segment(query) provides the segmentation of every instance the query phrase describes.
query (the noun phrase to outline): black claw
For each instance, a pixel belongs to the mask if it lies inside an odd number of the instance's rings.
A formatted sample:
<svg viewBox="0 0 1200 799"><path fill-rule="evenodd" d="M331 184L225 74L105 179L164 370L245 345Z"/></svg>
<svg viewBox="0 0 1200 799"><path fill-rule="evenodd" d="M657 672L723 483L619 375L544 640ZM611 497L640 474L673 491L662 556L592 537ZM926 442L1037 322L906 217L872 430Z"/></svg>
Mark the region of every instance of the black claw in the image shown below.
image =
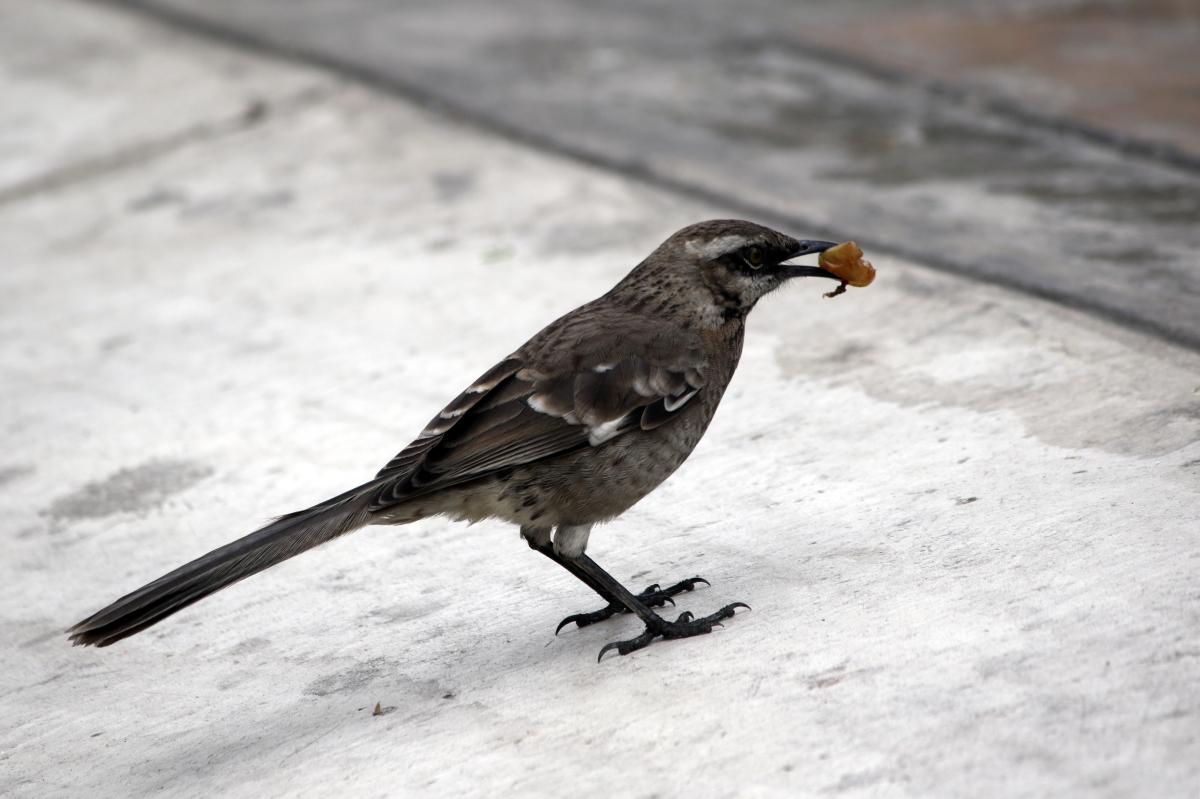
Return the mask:
<svg viewBox="0 0 1200 799"><path fill-rule="evenodd" d="M648 627L643 633L635 638L624 641L612 642L603 646L598 655L597 663L601 662L605 654L610 651L615 649L620 656L624 656L632 652L647 646L652 642L656 634L651 628Z"/></svg>
<svg viewBox="0 0 1200 799"><path fill-rule="evenodd" d="M571 623L575 623L577 627L582 628L606 620L619 613L628 612L622 606L610 605L597 611L586 613L574 614L563 619L556 628L554 635L558 635L563 628Z"/></svg>
<svg viewBox="0 0 1200 799"><path fill-rule="evenodd" d="M711 585L707 580L698 576L683 580L665 589L660 589L661 593L672 596L682 592L695 590L695 588L698 584Z"/></svg>
<svg viewBox="0 0 1200 799"><path fill-rule="evenodd" d="M625 655L647 646L659 637L669 640L691 637L710 633L715 627L723 627L722 620L733 618L738 608L751 609L746 603L735 602L706 617L696 618L690 611L685 611L672 623L657 616L652 617L642 634L632 639L606 644L601 650L598 657L598 663L607 652L614 650L620 655Z"/></svg>
<svg viewBox="0 0 1200 799"><path fill-rule="evenodd" d="M700 583L709 585L708 581L700 577L693 577L681 581L664 589L657 584L651 586L646 589L639 598L645 599L658 597L669 598L681 593L694 590L696 585Z"/></svg>
<svg viewBox="0 0 1200 799"><path fill-rule="evenodd" d="M697 585L702 584L707 586L711 585L706 579L696 576L681 581L664 589L656 583L649 586L636 597L647 606L652 608L676 605L673 596L686 591L693 591ZM630 612L621 605L611 604L601 610L585 613L574 614L562 620L556 628L555 635L559 634L563 628L573 623L580 628L606 620L616 615Z"/></svg>

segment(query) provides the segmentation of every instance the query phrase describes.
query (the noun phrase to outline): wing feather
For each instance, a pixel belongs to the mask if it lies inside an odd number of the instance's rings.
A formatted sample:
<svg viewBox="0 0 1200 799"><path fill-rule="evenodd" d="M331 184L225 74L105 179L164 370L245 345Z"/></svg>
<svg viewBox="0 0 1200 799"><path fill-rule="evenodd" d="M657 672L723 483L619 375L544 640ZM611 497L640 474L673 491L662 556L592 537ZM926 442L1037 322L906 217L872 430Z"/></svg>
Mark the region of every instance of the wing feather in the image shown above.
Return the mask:
<svg viewBox="0 0 1200 799"><path fill-rule="evenodd" d="M611 336L611 327L597 326L595 335L581 335L567 323L569 315L534 338L530 343L483 375L442 410L411 444L392 459L377 476L387 479L371 501L373 512L426 493L479 478L501 470L560 455L586 446L599 446L632 429L651 430L672 420L705 385L706 363L699 340L665 341L653 335Z"/></svg>

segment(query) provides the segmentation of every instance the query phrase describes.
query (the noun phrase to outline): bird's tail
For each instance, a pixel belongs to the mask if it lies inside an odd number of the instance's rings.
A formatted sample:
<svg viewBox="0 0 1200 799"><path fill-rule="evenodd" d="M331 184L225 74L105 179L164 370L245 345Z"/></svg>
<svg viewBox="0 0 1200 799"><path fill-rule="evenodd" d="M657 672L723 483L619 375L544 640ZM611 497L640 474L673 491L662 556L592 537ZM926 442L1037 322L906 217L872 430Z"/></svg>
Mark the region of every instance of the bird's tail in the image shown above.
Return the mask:
<svg viewBox="0 0 1200 799"><path fill-rule="evenodd" d="M67 633L75 645L107 646L144 629L197 601L230 585L367 523L369 498L376 483L368 483L313 507L283 516L252 533L190 562L125 596L72 627Z"/></svg>

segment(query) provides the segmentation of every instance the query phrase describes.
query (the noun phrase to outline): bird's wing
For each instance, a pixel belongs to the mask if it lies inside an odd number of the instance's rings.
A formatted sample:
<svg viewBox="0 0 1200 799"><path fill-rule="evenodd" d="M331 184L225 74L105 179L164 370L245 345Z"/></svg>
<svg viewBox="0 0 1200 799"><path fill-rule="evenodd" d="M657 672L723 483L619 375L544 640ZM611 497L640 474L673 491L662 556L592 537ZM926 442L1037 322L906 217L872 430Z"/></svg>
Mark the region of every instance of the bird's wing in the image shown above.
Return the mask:
<svg viewBox="0 0 1200 799"><path fill-rule="evenodd" d="M671 420L705 384L706 363L699 337L662 334L652 325L621 320L622 335L615 335L610 325L588 325L589 335L574 325L551 326L519 351L484 374L434 418L416 440L397 455L376 476L383 483L371 502L374 512L416 496L508 468L559 455L583 447L597 447L632 429L650 430Z"/></svg>

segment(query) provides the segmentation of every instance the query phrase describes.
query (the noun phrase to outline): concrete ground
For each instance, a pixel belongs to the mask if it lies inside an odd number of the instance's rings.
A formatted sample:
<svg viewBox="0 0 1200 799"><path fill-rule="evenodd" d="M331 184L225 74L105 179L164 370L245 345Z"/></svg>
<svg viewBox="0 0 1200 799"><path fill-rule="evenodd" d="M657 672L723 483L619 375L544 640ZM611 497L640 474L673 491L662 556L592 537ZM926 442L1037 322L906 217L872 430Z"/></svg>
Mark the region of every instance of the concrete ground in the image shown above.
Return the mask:
<svg viewBox="0 0 1200 799"><path fill-rule="evenodd" d="M705 611L738 599L754 606L708 638L665 643L596 665L599 647L639 629L629 618L553 636L559 618L596 605L588 591L526 548L509 526L428 521L401 528L369 528L238 585L112 649L71 649L63 629L111 599L278 514L322 499L372 474L469 380L553 317L604 291L677 226L732 210L506 140L325 72L233 50L121 11L69 2L0 2L0 379L2 383L0 622L0 796L522 795L1195 796L1200 787L1200 544L1200 354L1124 324L879 251L877 284L831 301L810 281L786 289L754 313L743 364L707 437L675 478L624 517L592 534L591 555L632 586L703 574L713 585L681 598L679 610ZM1002 197L985 211L1014 227Z"/></svg>
<svg viewBox="0 0 1200 799"><path fill-rule="evenodd" d="M1200 224L1200 149L1162 151L1156 139L1141 140L1067 116L1075 106L1048 108L1038 103L1015 107L1003 94L976 87L979 71L952 61L929 66L939 83L892 69L887 57L921 26L922 14L965 5L957 0L611 0L570 3L559 0L440 0L399 3L383 0L296 3L289 0L114 0L215 38L330 66L504 136L790 228L802 228L832 239L855 238L870 247L1051 299L1200 350ZM1200 24L1199 11L1155 26L1128 26L1123 16L1105 26L1125 32L1117 39L1069 20L1068 27L1091 39L1093 60L1116 63L1126 80L1108 92L1143 98L1134 117L1166 128L1181 114L1200 117L1200 74L1182 54L1165 82L1162 70L1128 64L1130 53L1154 52L1171 59L1161 30L1180 32L1190 55ZM1012 22L1094 4L1093 0L999 0L971 4L937 49L913 40L914 48L952 54L971 32L977 41L1019 43L988 74L1028 98L1057 81L1036 70L1048 49ZM1062 94L1107 95L1063 83ZM1107 0L1101 6L1145 5L1145 0ZM1162 85L1154 97L1134 87L1148 82ZM864 52L863 40L889 42Z"/></svg>

